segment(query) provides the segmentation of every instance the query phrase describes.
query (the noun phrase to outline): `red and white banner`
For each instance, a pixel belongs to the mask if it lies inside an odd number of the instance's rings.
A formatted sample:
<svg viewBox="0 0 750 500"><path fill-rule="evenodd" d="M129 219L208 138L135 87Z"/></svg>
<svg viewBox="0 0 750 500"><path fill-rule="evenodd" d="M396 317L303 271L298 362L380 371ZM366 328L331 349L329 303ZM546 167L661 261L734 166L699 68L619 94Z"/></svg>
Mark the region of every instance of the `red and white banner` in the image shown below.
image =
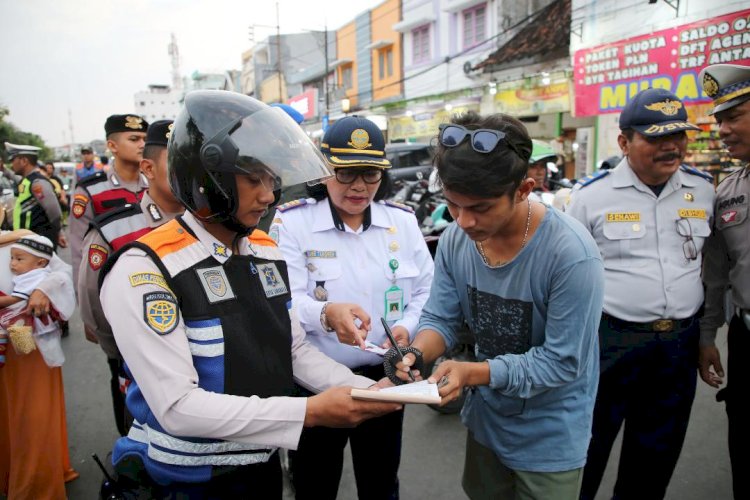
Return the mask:
<svg viewBox="0 0 750 500"><path fill-rule="evenodd" d="M318 92L317 87L306 91L296 96L292 97L288 100L288 104L303 115L306 120L308 120L318 115Z"/></svg>

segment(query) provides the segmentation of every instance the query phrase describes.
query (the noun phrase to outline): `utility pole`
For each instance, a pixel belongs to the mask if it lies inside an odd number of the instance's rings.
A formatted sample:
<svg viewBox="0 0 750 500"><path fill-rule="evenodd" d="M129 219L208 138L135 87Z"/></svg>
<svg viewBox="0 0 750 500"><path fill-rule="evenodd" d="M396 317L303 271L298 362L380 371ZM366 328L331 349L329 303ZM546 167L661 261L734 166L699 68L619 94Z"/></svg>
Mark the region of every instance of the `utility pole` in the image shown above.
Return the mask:
<svg viewBox="0 0 750 500"><path fill-rule="evenodd" d="M276 27L277 41L277 62L278 80L278 84L279 102L283 104L285 100L282 94L282 77L281 54L281 43L280 32L279 9L279 4L277 0L276 5L277 23Z"/></svg>

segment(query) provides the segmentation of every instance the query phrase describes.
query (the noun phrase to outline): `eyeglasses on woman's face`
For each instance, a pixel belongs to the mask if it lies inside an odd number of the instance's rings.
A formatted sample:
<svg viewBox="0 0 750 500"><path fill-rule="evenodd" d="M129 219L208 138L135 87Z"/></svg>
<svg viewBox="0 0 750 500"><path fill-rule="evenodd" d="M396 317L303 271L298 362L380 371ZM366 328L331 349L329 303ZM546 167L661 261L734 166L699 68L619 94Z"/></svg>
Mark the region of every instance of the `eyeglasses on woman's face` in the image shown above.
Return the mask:
<svg viewBox="0 0 750 500"><path fill-rule="evenodd" d="M335 177L338 182L342 184L351 184L355 182L358 177L361 177L366 184L375 184L381 181L383 177L383 169L371 169L359 167L351 167L349 168L341 168L335 169Z"/></svg>
<svg viewBox="0 0 750 500"><path fill-rule="evenodd" d="M451 148L459 146L468 136L472 147L477 153L488 154L495 150L498 144L506 138L507 134L502 131L490 129L482 129L470 130L462 126L454 124L441 124L439 127L439 141L444 147ZM503 142L519 156L522 156L515 146L509 140Z"/></svg>

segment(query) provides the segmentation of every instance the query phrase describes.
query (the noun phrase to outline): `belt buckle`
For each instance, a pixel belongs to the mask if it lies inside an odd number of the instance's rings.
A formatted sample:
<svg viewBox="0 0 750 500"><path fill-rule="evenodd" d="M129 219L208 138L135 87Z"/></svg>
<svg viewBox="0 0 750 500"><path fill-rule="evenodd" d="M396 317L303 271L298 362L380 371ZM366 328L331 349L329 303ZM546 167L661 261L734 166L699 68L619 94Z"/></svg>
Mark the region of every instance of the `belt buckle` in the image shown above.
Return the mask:
<svg viewBox="0 0 750 500"><path fill-rule="evenodd" d="M668 332L673 330L674 326L674 320L668 319L661 319L653 322L652 327L654 331L659 332Z"/></svg>

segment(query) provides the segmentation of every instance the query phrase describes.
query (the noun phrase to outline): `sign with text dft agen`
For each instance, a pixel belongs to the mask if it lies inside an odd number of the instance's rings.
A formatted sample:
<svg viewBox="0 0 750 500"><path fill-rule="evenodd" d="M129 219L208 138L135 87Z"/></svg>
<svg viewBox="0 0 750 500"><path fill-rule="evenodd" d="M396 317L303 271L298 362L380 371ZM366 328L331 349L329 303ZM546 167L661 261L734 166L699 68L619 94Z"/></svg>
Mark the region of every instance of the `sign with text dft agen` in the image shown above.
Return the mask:
<svg viewBox="0 0 750 500"><path fill-rule="evenodd" d="M575 116L590 116L620 111L630 99L640 90L651 87L669 89L686 103L701 103L711 101L702 90L698 75L703 67L716 63L750 64L750 9L741 11L603 45L576 51L574 56Z"/></svg>

